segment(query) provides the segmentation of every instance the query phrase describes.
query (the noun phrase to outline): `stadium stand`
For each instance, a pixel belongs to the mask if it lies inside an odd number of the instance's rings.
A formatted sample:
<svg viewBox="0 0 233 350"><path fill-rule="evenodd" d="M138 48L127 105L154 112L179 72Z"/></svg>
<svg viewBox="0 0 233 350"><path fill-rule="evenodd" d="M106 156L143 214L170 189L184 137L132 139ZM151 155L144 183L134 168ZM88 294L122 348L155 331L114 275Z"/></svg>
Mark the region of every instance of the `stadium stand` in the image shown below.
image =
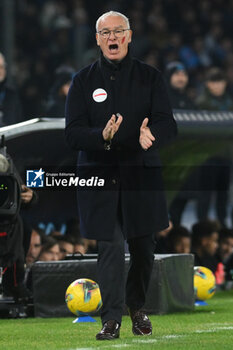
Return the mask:
<svg viewBox="0 0 233 350"><path fill-rule="evenodd" d="M185 66L190 78L188 89L189 97L194 100L202 92L205 74L209 67L214 66L221 67L227 75L229 93L233 93L233 66L232 62L233 52L232 36L233 30L233 6L232 1L210 0L189 0L184 2L180 0L142 0L132 1L114 0L110 1L72 0L49 1L39 0L16 0L14 9L15 45L14 61L11 72L19 89L23 105L25 119L45 115L50 88L54 83L57 69L62 66L73 67L77 70L93 61L99 54L95 46L95 35L94 30L96 18L103 12L111 9L122 11L130 18L135 36L130 50L137 58L142 59L164 71L168 63L172 61L181 61ZM0 51L5 51L0 43ZM5 11L0 11L3 17ZM2 26L5 21L0 21Z"/></svg>

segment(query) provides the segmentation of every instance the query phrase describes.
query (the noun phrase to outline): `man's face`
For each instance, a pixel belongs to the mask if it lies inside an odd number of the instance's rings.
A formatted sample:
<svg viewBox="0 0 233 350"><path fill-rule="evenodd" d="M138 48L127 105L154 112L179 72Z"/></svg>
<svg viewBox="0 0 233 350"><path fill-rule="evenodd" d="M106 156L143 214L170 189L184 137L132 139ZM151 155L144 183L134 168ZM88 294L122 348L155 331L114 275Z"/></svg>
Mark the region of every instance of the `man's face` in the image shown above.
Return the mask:
<svg viewBox="0 0 233 350"><path fill-rule="evenodd" d="M184 70L179 70L175 72L174 72L171 77L170 79L170 83L173 88L181 90L185 89L188 83L188 76Z"/></svg>
<svg viewBox="0 0 233 350"><path fill-rule="evenodd" d="M211 93L213 95L217 97L218 97L222 96L225 92L227 83L225 82L227 81L223 80L221 81L208 81L206 84L207 87Z"/></svg>
<svg viewBox="0 0 233 350"><path fill-rule="evenodd" d="M97 33L96 34L97 45L100 46L104 56L110 60L116 61L120 61L127 55L128 49L128 45L131 41L132 33L131 29L124 32L122 37L117 38L113 32L105 39L101 34ZM107 30L111 31L118 29L127 29L127 25L123 17L117 16L112 16L110 15L100 21L98 31Z"/></svg>
<svg viewBox="0 0 233 350"><path fill-rule="evenodd" d="M202 246L205 252L209 255L213 256L215 254L218 247L218 234L217 232L213 232L210 236L202 238Z"/></svg>
<svg viewBox="0 0 233 350"><path fill-rule="evenodd" d="M59 244L60 250L60 254L59 258L60 260L64 259L67 254L73 254L74 252L74 245L71 243L65 241L61 241Z"/></svg>
<svg viewBox="0 0 233 350"><path fill-rule="evenodd" d="M58 261L60 257L60 251L59 246L60 245L56 244L48 250L43 252L40 256L40 261Z"/></svg>
<svg viewBox="0 0 233 350"><path fill-rule="evenodd" d="M0 54L0 83L5 79L6 75L6 69L5 62L2 56Z"/></svg>
<svg viewBox="0 0 233 350"><path fill-rule="evenodd" d="M191 239L188 237L180 237L177 241L175 245L175 253L180 254L189 254L191 249Z"/></svg>
<svg viewBox="0 0 233 350"><path fill-rule="evenodd" d="M28 252L26 257L26 261L27 265L29 265L35 262L35 261L38 257L40 253L41 249L41 239L39 234L34 230L33 229L31 236L30 244Z"/></svg>
<svg viewBox="0 0 233 350"><path fill-rule="evenodd" d="M227 259L233 252L233 238L229 237L222 240L219 245L219 250L221 257L223 260L223 261Z"/></svg>

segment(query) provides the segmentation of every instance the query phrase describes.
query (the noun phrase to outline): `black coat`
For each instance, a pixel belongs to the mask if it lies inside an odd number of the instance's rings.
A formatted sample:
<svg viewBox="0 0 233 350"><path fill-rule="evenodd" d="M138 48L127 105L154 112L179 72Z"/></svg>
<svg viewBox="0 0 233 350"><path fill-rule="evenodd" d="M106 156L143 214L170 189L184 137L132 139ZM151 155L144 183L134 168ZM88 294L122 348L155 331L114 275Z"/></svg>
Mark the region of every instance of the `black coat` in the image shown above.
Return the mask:
<svg viewBox="0 0 233 350"><path fill-rule="evenodd" d="M120 203L124 235L128 238L151 234L168 226L166 203L161 182L161 166L157 148L176 135L176 126L169 102L164 82L159 71L135 59L128 54L121 63L115 65L107 61L103 56L96 62L80 71L74 78L68 96L66 106L66 140L73 149L80 150L78 160L79 176L88 176L97 175L105 178L106 184L102 190L79 191L78 197L81 231L85 237L96 239L110 239L114 229ZM123 121L118 131L114 136L110 152L105 150L102 130L111 116L119 112L123 117ZM156 139L152 147L144 152L139 143L140 126L145 117L149 118L149 127ZM103 89L101 93L105 94L103 102L96 102L94 96L99 88Z"/></svg>

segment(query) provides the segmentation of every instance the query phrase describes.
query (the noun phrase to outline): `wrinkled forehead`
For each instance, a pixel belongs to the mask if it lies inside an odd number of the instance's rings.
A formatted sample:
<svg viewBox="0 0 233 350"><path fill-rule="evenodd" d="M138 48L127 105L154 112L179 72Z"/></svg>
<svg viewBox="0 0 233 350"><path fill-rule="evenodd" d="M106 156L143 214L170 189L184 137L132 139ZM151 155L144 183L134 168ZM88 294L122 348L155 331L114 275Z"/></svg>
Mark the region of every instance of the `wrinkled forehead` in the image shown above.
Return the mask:
<svg viewBox="0 0 233 350"><path fill-rule="evenodd" d="M98 24L98 31L104 29L111 29L120 28L124 28L127 26L127 22L126 21L123 17L115 15L110 15L100 19L100 20Z"/></svg>

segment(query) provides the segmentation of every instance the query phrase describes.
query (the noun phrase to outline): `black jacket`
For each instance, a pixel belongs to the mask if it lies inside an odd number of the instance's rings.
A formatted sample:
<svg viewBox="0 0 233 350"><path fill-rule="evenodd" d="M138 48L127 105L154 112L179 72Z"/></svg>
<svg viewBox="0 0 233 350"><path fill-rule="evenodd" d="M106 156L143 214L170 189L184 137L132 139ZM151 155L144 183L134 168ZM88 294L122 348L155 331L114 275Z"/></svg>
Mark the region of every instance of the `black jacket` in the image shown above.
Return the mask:
<svg viewBox="0 0 233 350"><path fill-rule="evenodd" d="M129 238L153 233L168 226L167 212L165 200L161 186L160 162L158 152L158 147L165 144L176 135L176 124L173 117L164 82L159 71L135 59L128 54L120 63L116 65L109 62L102 56L98 61L80 71L74 78L68 96L66 106L66 140L73 149L80 150L78 161L79 169L86 167L84 172L78 174L93 175L97 173L103 175L110 187L104 187L104 191L80 191L78 196L81 232L89 238L100 239L109 239L113 233L118 212L118 204L121 200L123 228L125 236ZM123 117L123 121L118 131L114 136L110 152L104 149L104 141L102 135L102 130L113 113L120 113ZM145 117L149 117L149 127L156 139L153 145L148 151L144 151L139 144L140 127ZM105 101L99 102L95 96L99 91ZM145 190L145 185L151 185L150 190Z"/></svg>

